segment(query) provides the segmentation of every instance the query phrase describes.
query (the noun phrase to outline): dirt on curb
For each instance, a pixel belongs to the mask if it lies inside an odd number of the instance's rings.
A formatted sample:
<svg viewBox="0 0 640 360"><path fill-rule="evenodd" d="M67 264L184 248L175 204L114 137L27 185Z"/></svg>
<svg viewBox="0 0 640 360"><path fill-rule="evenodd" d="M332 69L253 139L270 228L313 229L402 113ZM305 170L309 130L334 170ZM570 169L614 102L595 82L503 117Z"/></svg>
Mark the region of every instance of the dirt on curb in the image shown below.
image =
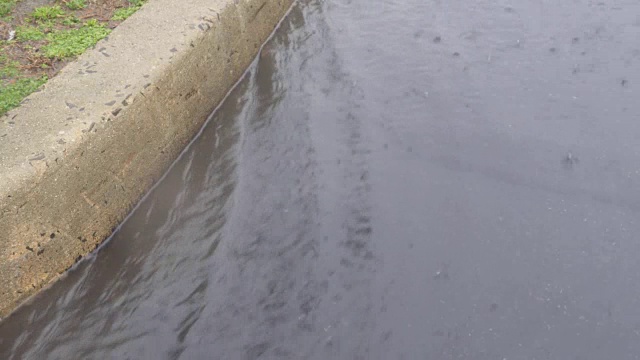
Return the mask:
<svg viewBox="0 0 640 360"><path fill-rule="evenodd" d="M19 105L22 100L62 69L70 61L108 35L110 31L141 7L146 0L0 0L0 116L9 110Z"/></svg>

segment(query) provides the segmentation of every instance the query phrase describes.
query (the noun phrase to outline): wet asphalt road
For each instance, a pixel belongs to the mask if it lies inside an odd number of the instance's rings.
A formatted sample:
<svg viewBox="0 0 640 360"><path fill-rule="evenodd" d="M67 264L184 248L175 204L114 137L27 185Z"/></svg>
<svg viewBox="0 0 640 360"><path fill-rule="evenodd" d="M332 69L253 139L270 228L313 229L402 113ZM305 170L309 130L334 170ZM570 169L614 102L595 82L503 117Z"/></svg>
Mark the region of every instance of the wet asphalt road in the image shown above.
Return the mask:
<svg viewBox="0 0 640 360"><path fill-rule="evenodd" d="M444 1L440 0L312 1L298 3L247 74L176 166L97 255L0 324L0 359L350 359L640 359L640 119L640 3L634 0L510 0Z"/></svg>

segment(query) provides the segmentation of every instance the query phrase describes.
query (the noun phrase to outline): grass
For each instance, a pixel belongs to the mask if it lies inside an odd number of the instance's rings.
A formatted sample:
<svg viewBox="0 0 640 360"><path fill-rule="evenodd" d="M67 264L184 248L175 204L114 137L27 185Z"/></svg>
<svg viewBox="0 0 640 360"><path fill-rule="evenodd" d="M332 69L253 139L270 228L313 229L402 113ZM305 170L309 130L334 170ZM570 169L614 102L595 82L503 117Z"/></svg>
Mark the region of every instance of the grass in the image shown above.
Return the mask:
<svg viewBox="0 0 640 360"><path fill-rule="evenodd" d="M68 0L70 1L66 1L65 4L69 10L79 10L84 8L88 5L86 5L86 0Z"/></svg>
<svg viewBox="0 0 640 360"><path fill-rule="evenodd" d="M126 19L142 7L146 0L128 0L130 7L120 8L114 11L112 18L112 20L117 21L121 21Z"/></svg>
<svg viewBox="0 0 640 360"><path fill-rule="evenodd" d="M60 6L56 5L54 6L46 6L37 8L32 12L31 16L34 20L42 22L49 20L53 20L60 17L64 17L65 13Z"/></svg>
<svg viewBox="0 0 640 360"><path fill-rule="evenodd" d="M62 22L63 25L68 26L73 26L76 24L80 23L80 19L79 19L74 15L73 15L65 18Z"/></svg>
<svg viewBox="0 0 640 360"><path fill-rule="evenodd" d="M36 90L47 81L47 77L44 76L40 78L21 78L6 86L0 87L0 115L18 106L25 97Z"/></svg>
<svg viewBox="0 0 640 360"><path fill-rule="evenodd" d="M125 20L142 7L146 0L127 0L131 5L128 7L118 9L113 12L112 20L119 21Z"/></svg>
<svg viewBox="0 0 640 360"><path fill-rule="evenodd" d="M15 77L19 75L19 70L17 66L18 64L14 62L15 63L8 64L1 68L0 71L0 79Z"/></svg>
<svg viewBox="0 0 640 360"><path fill-rule="evenodd" d="M15 77L19 75L19 63L15 61L7 61L6 58L0 58L0 80Z"/></svg>
<svg viewBox="0 0 640 360"><path fill-rule="evenodd" d="M51 58L62 59L82 54L88 48L94 45L109 34L111 30L99 24L95 21L89 21L80 28L53 32L47 35L48 44L44 45L40 50L46 57Z"/></svg>
<svg viewBox="0 0 640 360"><path fill-rule="evenodd" d="M0 35L0 116L20 104L22 100L52 77L66 64L108 35L114 27L141 8L148 0L110 0L105 2L92 0L52 0L38 3L51 6L42 6L35 8L17 6L22 0L0 0L0 29L15 30L15 37L10 42ZM99 13L103 17L105 9L110 16L97 18ZM84 23L78 17L89 18Z"/></svg>
<svg viewBox="0 0 640 360"><path fill-rule="evenodd" d="M44 39L45 35L43 31L36 27L32 26L21 26L16 28L16 32L15 36L17 41L35 41Z"/></svg>
<svg viewBox="0 0 640 360"><path fill-rule="evenodd" d="M129 17L139 9L139 7L137 6L129 6L131 7L122 8L115 10L113 14L112 19L113 20L119 21L127 19Z"/></svg>
<svg viewBox="0 0 640 360"><path fill-rule="evenodd" d="M4 17L8 15L11 11L15 5L16 1L17 0L0 0L0 17Z"/></svg>

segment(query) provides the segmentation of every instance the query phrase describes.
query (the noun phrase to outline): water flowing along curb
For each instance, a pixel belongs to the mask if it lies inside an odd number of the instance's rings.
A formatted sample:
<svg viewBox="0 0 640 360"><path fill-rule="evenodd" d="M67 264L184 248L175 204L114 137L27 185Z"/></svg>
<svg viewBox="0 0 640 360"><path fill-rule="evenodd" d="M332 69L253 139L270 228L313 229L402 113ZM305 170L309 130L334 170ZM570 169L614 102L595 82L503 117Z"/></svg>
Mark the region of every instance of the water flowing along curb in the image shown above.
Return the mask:
<svg viewBox="0 0 640 360"><path fill-rule="evenodd" d="M208 116L251 63L261 46L290 7L293 0L150 0L144 7L76 61L68 65L39 92L29 96L21 106L0 118L0 317L6 316L21 302L55 279L106 239L179 154L201 127Z"/></svg>

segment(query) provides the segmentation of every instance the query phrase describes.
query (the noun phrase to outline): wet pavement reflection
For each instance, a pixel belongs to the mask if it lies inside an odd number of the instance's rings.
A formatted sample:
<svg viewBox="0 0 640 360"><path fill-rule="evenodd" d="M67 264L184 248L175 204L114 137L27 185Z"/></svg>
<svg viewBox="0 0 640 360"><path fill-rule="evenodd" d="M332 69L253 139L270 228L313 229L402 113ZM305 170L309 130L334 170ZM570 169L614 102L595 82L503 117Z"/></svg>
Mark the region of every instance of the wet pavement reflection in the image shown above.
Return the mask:
<svg viewBox="0 0 640 360"><path fill-rule="evenodd" d="M640 104L637 91L640 79L640 2L623 0L532 1L351 0L299 1L244 77L173 168L99 252L0 324L0 358L7 359L578 359L640 359L640 242L638 238L640 203Z"/></svg>

